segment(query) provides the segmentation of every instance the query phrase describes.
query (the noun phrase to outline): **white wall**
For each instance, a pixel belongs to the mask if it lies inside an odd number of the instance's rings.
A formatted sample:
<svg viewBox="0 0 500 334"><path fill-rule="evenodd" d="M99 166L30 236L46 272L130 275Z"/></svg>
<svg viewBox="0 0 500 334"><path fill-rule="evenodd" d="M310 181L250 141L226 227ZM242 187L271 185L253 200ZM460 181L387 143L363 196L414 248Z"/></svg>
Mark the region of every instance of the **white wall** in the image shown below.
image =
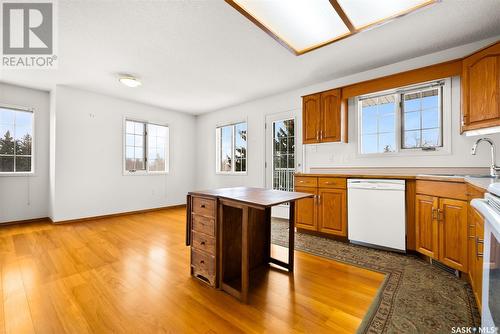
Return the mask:
<svg viewBox="0 0 500 334"><path fill-rule="evenodd" d="M48 216L49 180L49 109L50 101L48 92L0 83L0 104L20 106L34 108L34 122L35 126L34 131L35 174L32 176L0 176L0 223L44 217Z"/></svg>
<svg viewBox="0 0 500 334"><path fill-rule="evenodd" d="M54 177L54 196L51 217L54 221L59 221L180 204L184 204L186 193L194 188L195 160L195 117L190 115L118 99L58 85L55 91L55 128L50 129L55 140L54 163L51 167ZM123 122L126 117L168 124L170 129L170 172L166 175L123 175Z"/></svg>
<svg viewBox="0 0 500 334"><path fill-rule="evenodd" d="M412 59L353 75L306 87L202 115L198 117L197 128L197 188L206 188L243 185L250 186L265 186L265 173L264 169L265 149L264 122L266 115L292 110L297 115L301 115L301 96L308 94L375 78L459 58L499 39L495 37L490 39L450 49L440 52ZM459 135L460 101L459 79L455 78L452 83L452 155L440 156L361 158L357 156L356 130L354 121L356 116L352 105L349 111L349 144L330 143L304 146L304 172L309 171L312 167L373 166L383 167L388 166L400 167L405 166L481 167L489 166L489 150L485 147L479 150L477 156L470 156L470 148L475 139ZM248 174L239 176L215 175L215 126L235 120L248 119L248 153L249 157ZM490 135L497 142L500 146L500 135ZM297 131L298 137L301 138L301 132Z"/></svg>

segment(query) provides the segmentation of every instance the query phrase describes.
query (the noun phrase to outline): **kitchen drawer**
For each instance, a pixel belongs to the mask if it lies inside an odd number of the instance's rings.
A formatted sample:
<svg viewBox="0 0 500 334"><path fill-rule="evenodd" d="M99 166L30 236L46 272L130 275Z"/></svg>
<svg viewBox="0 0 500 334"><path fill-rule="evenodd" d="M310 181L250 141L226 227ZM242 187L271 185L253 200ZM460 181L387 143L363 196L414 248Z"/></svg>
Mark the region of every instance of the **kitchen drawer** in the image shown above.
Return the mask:
<svg viewBox="0 0 500 334"><path fill-rule="evenodd" d="M318 180L319 187L322 188L329 188L346 189L346 178L325 177L320 177Z"/></svg>
<svg viewBox="0 0 500 334"><path fill-rule="evenodd" d="M300 187L317 187L318 185L318 179L315 177L309 177L295 176L295 186Z"/></svg>
<svg viewBox="0 0 500 334"><path fill-rule="evenodd" d="M215 255L216 251L216 247L215 238L209 236L203 233L195 232L197 231L192 231L192 247L193 247L198 250L201 250L208 253L212 255Z"/></svg>
<svg viewBox="0 0 500 334"><path fill-rule="evenodd" d="M215 219L202 216L193 213L192 218L192 229L196 232L200 232L206 234L210 236L215 236Z"/></svg>
<svg viewBox="0 0 500 334"><path fill-rule="evenodd" d="M215 277L216 271L215 256L197 250L193 248L191 250L191 266L195 272L208 277Z"/></svg>
<svg viewBox="0 0 500 334"><path fill-rule="evenodd" d="M434 181L420 180L416 180L416 193L421 194L439 197L446 198L456 199L461 200L467 200L467 187L465 183L457 182Z"/></svg>
<svg viewBox="0 0 500 334"><path fill-rule="evenodd" d="M192 212L199 215L202 215L215 218L216 210L215 211L216 205L215 200L213 199L201 197L193 197L192 200Z"/></svg>

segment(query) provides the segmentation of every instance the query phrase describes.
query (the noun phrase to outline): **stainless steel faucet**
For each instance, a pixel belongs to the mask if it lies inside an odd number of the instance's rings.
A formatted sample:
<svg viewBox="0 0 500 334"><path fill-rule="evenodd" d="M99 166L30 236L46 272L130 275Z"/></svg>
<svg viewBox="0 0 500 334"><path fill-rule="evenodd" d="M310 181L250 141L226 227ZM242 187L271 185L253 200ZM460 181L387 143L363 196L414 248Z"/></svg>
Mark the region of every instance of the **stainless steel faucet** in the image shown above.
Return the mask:
<svg viewBox="0 0 500 334"><path fill-rule="evenodd" d="M471 153L472 155L476 155L477 148L478 144L484 141L490 144L491 152L490 176L494 177L498 177L499 176L497 173L500 169L496 164L496 150L495 143L489 138L483 137L485 138L479 138L474 144L472 148Z"/></svg>

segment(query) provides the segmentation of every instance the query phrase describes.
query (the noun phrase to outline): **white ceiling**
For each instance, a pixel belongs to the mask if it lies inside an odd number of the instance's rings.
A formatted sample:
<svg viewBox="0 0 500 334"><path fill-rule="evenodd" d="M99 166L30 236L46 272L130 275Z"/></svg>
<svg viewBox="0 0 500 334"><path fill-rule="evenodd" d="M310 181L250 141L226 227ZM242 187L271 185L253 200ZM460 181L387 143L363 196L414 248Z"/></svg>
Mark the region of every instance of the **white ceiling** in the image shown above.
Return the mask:
<svg viewBox="0 0 500 334"><path fill-rule="evenodd" d="M70 86L180 111L199 114L306 85L328 80L479 40L500 34L500 0L445 0L431 7L301 56L295 56L275 41L222 0L191 1L77 0L59 0L58 12L59 36L59 66L57 70L3 70L0 74L0 81L48 90L59 84ZM115 75L120 72L136 74L143 80L143 87L132 89L119 84Z"/></svg>

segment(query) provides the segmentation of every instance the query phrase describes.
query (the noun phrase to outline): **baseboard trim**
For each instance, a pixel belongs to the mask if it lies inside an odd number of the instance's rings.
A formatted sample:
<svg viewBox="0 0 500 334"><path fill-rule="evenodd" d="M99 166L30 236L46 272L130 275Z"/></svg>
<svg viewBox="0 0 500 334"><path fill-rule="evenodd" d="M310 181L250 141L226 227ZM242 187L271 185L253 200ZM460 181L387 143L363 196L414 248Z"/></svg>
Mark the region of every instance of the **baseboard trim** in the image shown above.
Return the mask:
<svg viewBox="0 0 500 334"><path fill-rule="evenodd" d="M38 218L23 220L0 223L0 227L3 226L34 223L47 222L54 224L63 224L81 222L117 217L136 214L145 213L164 210L173 209L186 207L186 204L179 204L181 205L176 205L160 207L148 209L137 210L104 215L88 217L81 218L54 222L51 218L47 217Z"/></svg>
<svg viewBox="0 0 500 334"><path fill-rule="evenodd" d="M13 221L5 222L0 223L0 226L5 226L21 224L35 223L46 222L51 222L51 219L47 217L40 217L42 218L37 218L22 220Z"/></svg>
<svg viewBox="0 0 500 334"><path fill-rule="evenodd" d="M59 221L55 222L50 218L50 222L54 224L66 224L71 223L84 222L94 220L99 220L109 218L119 217L124 216L136 214L147 213L164 210L170 209L174 209L184 207L186 207L186 204L179 204L181 205L176 205L146 209L131 211L117 213L104 215L94 216L74 219L68 220Z"/></svg>

